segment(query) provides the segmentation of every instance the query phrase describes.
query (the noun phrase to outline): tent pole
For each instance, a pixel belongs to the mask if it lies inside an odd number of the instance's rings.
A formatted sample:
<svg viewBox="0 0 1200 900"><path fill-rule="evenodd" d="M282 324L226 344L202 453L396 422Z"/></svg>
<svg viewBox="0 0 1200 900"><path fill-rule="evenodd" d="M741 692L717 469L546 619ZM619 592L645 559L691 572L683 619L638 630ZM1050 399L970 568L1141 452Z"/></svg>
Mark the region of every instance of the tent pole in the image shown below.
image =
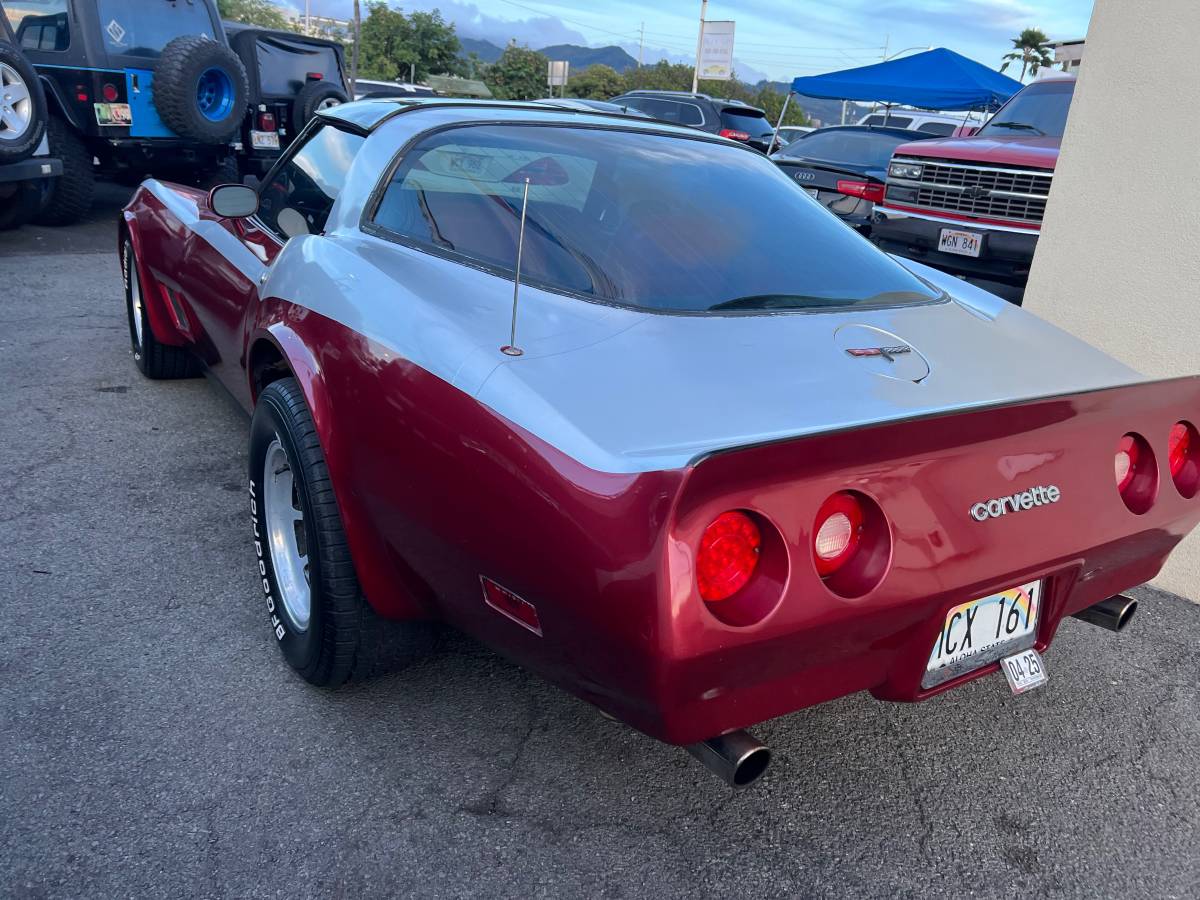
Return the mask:
<svg viewBox="0 0 1200 900"><path fill-rule="evenodd" d="M786 97L783 105L770 143L767 152L768 157L773 151L778 141L778 133L783 123L791 99L794 93L790 90Z"/></svg>

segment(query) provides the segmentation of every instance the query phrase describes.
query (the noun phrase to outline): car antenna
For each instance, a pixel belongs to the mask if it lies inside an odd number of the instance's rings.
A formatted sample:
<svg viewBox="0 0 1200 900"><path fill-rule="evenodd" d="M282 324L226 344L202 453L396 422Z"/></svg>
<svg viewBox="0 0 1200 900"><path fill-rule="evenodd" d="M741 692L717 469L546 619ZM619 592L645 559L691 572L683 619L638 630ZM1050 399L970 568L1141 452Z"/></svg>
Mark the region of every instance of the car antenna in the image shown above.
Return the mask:
<svg viewBox="0 0 1200 900"><path fill-rule="evenodd" d="M510 335L510 340L508 344L500 348L502 353L514 357L523 355L523 350L516 345L516 330L522 259L530 181L527 176L524 180L524 187L519 228L514 285Z"/></svg>

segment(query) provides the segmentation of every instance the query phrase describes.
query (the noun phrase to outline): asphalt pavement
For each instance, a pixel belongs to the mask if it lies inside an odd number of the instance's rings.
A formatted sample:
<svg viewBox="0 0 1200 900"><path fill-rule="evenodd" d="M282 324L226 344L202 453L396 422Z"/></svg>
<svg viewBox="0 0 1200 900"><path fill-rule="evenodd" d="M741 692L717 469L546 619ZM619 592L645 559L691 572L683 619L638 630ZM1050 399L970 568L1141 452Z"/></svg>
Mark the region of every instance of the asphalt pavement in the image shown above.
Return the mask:
<svg viewBox="0 0 1200 900"><path fill-rule="evenodd" d="M4 897L998 897L1195 897L1200 895L1200 703L1200 606L1146 589L1136 623L1121 636L1069 619L1047 657L1049 685L1015 698L998 674L920 705L893 705L858 695L782 718L755 730L776 752L772 770L754 789L733 793L683 752L636 734L460 635L446 633L436 654L403 672L334 693L313 689L287 670L271 636L256 582L245 495L246 419L205 379L157 384L140 378L129 355L113 229L120 195L109 189L92 223L62 231L32 228L0 236L0 469L8 486L0 518L0 891Z"/></svg>

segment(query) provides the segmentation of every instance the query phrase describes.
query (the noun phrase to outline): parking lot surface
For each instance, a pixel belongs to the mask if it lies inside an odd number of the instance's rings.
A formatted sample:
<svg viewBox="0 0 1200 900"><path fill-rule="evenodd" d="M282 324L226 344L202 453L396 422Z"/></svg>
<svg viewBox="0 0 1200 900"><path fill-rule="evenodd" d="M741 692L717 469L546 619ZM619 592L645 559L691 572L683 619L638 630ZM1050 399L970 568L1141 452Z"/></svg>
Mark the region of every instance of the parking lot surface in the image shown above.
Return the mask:
<svg viewBox="0 0 1200 900"><path fill-rule="evenodd" d="M206 380L154 383L141 379L131 360L112 230L120 195L108 190L91 223L62 231L28 228L0 238L0 461L9 486L0 518L0 584L4 584L0 660L0 894L16 897L481 897L912 896L1196 897L1200 892L1200 799L1199 606L1146 589L1137 621L1120 637L1068 619L1048 657L1048 686L1014 698L998 674L921 705L888 705L860 695L776 720L754 730L776 753L771 771L755 788L734 794L685 754L622 727L460 635L446 634L436 655L402 672L331 694L301 683L279 658L256 583L244 487L246 418Z"/></svg>

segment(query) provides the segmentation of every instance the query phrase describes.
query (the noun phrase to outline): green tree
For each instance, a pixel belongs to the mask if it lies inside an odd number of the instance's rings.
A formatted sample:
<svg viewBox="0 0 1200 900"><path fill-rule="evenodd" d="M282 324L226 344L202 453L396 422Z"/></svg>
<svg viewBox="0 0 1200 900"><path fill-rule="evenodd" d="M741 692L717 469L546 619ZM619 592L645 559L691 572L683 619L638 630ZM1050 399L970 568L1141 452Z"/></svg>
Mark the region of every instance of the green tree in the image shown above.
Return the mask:
<svg viewBox="0 0 1200 900"><path fill-rule="evenodd" d="M1020 80L1024 80L1026 73L1036 76L1040 68L1053 66L1053 58L1048 47L1044 46L1049 42L1048 36L1038 28L1025 28L1016 38L1011 39L1014 50L1002 57L1003 63L999 71L1004 72L1012 62L1021 61L1022 65Z"/></svg>
<svg viewBox="0 0 1200 900"><path fill-rule="evenodd" d="M496 99L526 100L544 97L547 93L548 58L542 54L511 42L505 49L500 58L483 73L483 80Z"/></svg>
<svg viewBox="0 0 1200 900"><path fill-rule="evenodd" d="M782 111L786 95L765 84L754 95L752 104L764 110L771 125L775 126ZM806 126L811 124L810 120L794 96L792 100L788 105L787 112L782 125L791 125Z"/></svg>
<svg viewBox="0 0 1200 900"><path fill-rule="evenodd" d="M416 12L406 17L400 10L391 8L384 2L367 3L368 15L361 25L360 52L361 78L391 80L399 78L407 81L413 76L419 82L431 74L460 74L463 68L457 55L461 46L452 24L446 23L437 9L430 13Z"/></svg>
<svg viewBox="0 0 1200 900"><path fill-rule="evenodd" d="M218 0L218 8L221 19L269 28L288 30L294 30L293 25L278 6L268 0Z"/></svg>
<svg viewBox="0 0 1200 900"><path fill-rule="evenodd" d="M607 65L594 64L569 77L567 87L568 95L580 98L606 100L623 92L625 88L625 81L622 75Z"/></svg>

